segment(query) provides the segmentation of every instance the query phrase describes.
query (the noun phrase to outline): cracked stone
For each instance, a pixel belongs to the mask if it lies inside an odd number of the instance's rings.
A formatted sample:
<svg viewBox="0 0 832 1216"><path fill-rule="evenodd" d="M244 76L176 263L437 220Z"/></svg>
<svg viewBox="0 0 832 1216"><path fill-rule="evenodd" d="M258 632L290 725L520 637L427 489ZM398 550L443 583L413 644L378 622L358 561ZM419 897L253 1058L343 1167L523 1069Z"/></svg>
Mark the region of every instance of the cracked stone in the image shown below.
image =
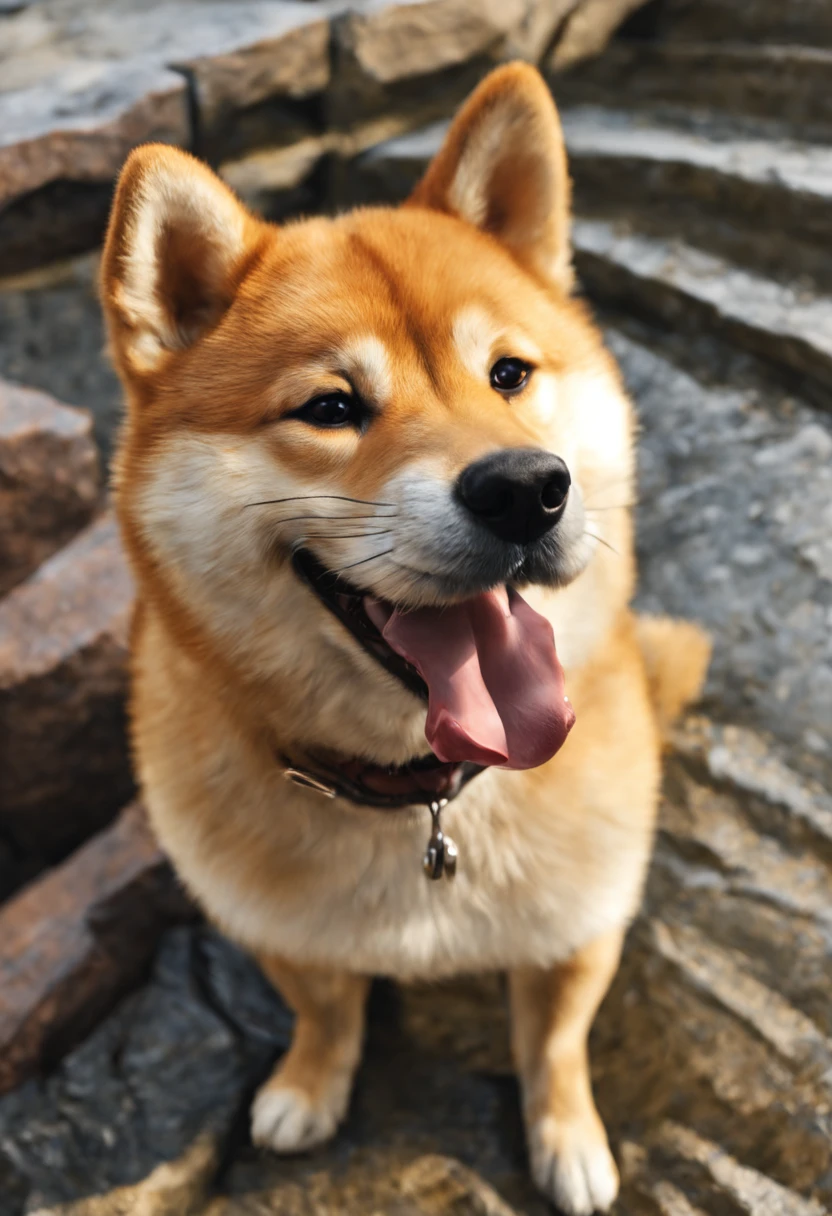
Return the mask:
<svg viewBox="0 0 832 1216"><path fill-rule="evenodd" d="M127 632L133 599L133 588L114 518L105 513L0 602L0 728L4 757L0 770L0 838L12 844L15 850L44 862L61 858L68 849L102 826L129 798L133 788L125 733L126 657Z"/></svg>

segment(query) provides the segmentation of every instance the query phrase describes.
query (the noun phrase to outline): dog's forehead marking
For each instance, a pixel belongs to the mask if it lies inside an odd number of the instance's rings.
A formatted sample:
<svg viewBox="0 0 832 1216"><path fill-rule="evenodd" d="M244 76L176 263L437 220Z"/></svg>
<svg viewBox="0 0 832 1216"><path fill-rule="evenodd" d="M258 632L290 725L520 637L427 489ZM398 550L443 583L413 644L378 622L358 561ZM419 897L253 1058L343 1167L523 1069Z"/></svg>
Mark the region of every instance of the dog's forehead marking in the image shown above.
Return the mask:
<svg viewBox="0 0 832 1216"><path fill-rule="evenodd" d="M452 335L457 352L466 369L477 378L487 377L494 359L512 355L538 365L542 359L541 353L527 336L514 332L514 327L505 328L483 306L471 304L464 307L457 312L452 322Z"/></svg>
<svg viewBox="0 0 832 1216"><path fill-rule="evenodd" d="M392 393L392 384L391 361L386 346L377 335L368 333L351 338L338 350L338 357L350 377L355 380L361 390L379 405L384 405L390 400Z"/></svg>
<svg viewBox="0 0 832 1216"><path fill-rule="evenodd" d="M454 318L452 328L454 343L460 358L468 371L478 379L487 373L494 343L498 333L498 326L483 308L477 305L469 305L459 310Z"/></svg>

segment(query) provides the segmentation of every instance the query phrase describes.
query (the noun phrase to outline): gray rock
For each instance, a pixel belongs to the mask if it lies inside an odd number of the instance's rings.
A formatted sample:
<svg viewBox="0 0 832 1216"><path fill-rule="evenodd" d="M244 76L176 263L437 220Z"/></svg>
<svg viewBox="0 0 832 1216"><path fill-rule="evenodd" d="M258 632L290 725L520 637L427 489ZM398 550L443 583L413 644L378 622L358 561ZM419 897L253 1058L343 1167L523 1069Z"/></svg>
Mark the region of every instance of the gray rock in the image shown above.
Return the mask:
<svg viewBox="0 0 832 1216"><path fill-rule="evenodd" d="M449 125L447 121L441 121L381 143L358 156L347 160L342 166L338 182L338 201L343 207L376 202L395 203L407 197L419 181L432 157L438 151Z"/></svg>

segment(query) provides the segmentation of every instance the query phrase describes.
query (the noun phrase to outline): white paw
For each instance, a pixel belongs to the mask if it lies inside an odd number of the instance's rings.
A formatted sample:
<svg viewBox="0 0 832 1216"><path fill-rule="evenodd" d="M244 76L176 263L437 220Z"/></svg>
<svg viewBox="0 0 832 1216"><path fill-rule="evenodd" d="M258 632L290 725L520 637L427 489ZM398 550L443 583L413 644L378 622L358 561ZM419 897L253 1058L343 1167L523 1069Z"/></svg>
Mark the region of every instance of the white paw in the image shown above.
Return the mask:
<svg viewBox="0 0 832 1216"><path fill-rule="evenodd" d="M251 1118L252 1138L255 1144L280 1153L300 1152L322 1144L334 1135L343 1112L330 1102L312 1103L308 1097L299 1090L273 1084L263 1086L256 1096L252 1107Z"/></svg>
<svg viewBox="0 0 832 1216"><path fill-rule="evenodd" d="M617 1197L619 1187L618 1172L602 1127L589 1121L571 1124L559 1123L550 1117L543 1118L530 1130L529 1145L532 1172L535 1183L566 1216L588 1216L597 1211L606 1212Z"/></svg>

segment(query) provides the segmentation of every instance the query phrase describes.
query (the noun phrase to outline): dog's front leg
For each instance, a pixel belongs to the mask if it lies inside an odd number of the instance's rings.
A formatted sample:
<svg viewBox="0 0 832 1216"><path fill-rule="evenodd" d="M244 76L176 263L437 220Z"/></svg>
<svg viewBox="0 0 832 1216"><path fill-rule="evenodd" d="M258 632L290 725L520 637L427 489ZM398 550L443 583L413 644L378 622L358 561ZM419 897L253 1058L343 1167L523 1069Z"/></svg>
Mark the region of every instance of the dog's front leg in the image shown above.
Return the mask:
<svg viewBox="0 0 832 1216"><path fill-rule="evenodd" d="M521 1083L530 1160L535 1183L568 1216L584 1216L597 1210L605 1211L612 1203L618 1192L618 1173L592 1096L587 1039L594 1016L617 968L623 934L616 930L580 950L568 961L549 970L519 969L510 974L513 1052Z"/></svg>
<svg viewBox="0 0 832 1216"><path fill-rule="evenodd" d="M338 971L300 967L271 956L258 955L258 962L296 1016L291 1047L257 1094L252 1109L252 1138L258 1144L281 1153L307 1149L330 1138L345 1115L362 1047L366 998L369 982L366 978Z"/></svg>

